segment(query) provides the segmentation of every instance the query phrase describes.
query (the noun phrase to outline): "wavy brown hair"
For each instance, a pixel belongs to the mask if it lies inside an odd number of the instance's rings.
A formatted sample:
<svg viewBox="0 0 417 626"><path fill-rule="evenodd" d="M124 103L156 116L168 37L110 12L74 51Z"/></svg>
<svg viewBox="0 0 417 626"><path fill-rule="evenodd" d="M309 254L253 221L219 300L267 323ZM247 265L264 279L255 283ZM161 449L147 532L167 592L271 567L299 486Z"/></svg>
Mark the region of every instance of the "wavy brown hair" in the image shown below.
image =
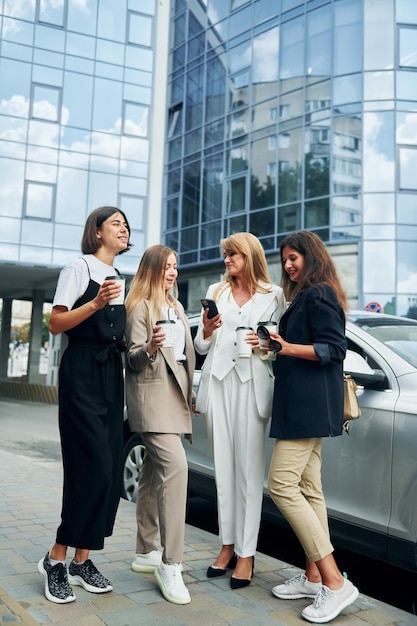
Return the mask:
<svg viewBox="0 0 417 626"><path fill-rule="evenodd" d="M172 254L177 258L177 253L169 247L157 244L146 249L143 255L136 273L131 283L125 304L128 317L140 301L147 299L150 301L149 311L152 323L154 323L161 318L162 310L165 305L167 298L170 305L174 307L177 303L178 293L178 288L176 280L173 286L173 293L166 294L164 287L164 278L166 265L168 257Z"/></svg>
<svg viewBox="0 0 417 626"><path fill-rule="evenodd" d="M270 277L264 250L258 238L251 233L245 232L240 232L233 234L226 238L221 240L220 245L223 254L240 253L245 257L245 282L252 296L257 292L266 293L270 291L272 286L272 282ZM232 291L235 285L235 278L228 275L227 270L224 275L223 281L216 289L213 296L214 300L228 285ZM262 286L260 283L267 283L269 287Z"/></svg>
<svg viewBox="0 0 417 626"><path fill-rule="evenodd" d="M299 231L286 236L281 242L280 247L282 273L281 284L285 296L288 301L292 301L302 288L324 283L330 286L334 291L339 303L346 312L347 308L347 297L339 279L335 265L325 245L322 241L315 233L308 231ZM300 274L300 280L296 283L291 280L285 269L285 263L282 255L284 247L289 247L294 249L304 257L304 266Z"/></svg>

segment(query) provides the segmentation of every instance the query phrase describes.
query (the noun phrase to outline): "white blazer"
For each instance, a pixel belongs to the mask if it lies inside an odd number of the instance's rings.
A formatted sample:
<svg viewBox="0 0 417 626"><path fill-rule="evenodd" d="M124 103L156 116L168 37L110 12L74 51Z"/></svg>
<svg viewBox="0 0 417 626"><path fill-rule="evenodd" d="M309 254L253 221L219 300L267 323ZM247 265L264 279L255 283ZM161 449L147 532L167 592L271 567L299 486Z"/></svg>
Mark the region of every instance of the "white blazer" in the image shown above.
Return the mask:
<svg viewBox="0 0 417 626"><path fill-rule="evenodd" d="M207 409L212 375L221 381L234 367L242 383L252 379L253 383L257 408L260 417L267 419L271 416L273 389L274 381L271 362L264 353L258 350L253 351L250 359L239 359L236 338L236 326L251 326L255 331L259 322L272 319L278 323L285 309L285 301L282 289L275 285L261 285L270 290L266 293L257 292L243 307L239 307L234 300L229 285L224 289L217 298L216 303L223 322L222 326L214 332L212 336L206 339L203 338L203 326L200 322L194 344L196 350L199 354L207 355L204 363L196 400L196 409L203 414ZM209 286L206 297L211 299L220 282Z"/></svg>

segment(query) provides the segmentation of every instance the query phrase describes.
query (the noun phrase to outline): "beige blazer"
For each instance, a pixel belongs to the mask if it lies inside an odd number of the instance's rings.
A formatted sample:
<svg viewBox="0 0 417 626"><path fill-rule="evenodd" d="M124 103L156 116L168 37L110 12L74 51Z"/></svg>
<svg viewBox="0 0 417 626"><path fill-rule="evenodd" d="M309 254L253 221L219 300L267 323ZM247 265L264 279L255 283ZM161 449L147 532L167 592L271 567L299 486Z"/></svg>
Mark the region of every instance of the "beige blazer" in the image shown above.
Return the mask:
<svg viewBox="0 0 417 626"><path fill-rule="evenodd" d="M195 366L195 354L188 320L180 303L175 310L185 327L185 348L188 388L184 390L178 377L179 369L184 367L175 360L174 348L157 349L156 358L153 362L146 356L146 347L152 335L153 325L149 316L149 299L139 303L127 319L126 330L127 351L126 356L126 396L129 426L133 432L177 433L190 435L192 431L191 405L192 399L192 384Z"/></svg>

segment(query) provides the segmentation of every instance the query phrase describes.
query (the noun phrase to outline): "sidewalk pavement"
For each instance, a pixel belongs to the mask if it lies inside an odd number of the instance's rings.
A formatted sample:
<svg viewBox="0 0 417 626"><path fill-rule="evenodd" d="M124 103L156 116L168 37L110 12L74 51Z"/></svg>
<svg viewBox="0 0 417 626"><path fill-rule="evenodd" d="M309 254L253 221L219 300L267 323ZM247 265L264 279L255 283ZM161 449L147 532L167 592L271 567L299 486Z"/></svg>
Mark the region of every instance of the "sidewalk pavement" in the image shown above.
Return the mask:
<svg viewBox="0 0 417 626"><path fill-rule="evenodd" d="M37 571L37 563L52 545L60 514L62 472L60 463L55 460L47 461L17 455L2 449L0 455L0 624L22 624L29 626L48 624L75 626L141 626L220 626L224 625L243 626L295 626L308 623L300 617L301 609L311 602L306 599L285 601L272 597L271 588L299 571L293 566L260 553L256 554L254 577L250 586L237 591L231 591L228 576L208 580L205 571L218 553L218 540L216 536L188 525L185 533L184 580L191 594L191 604L183 606L175 605L164 600L152 574L136 574L129 567L134 554L136 528L134 504L121 500L113 536L107 539L103 550L92 554L94 561L105 576L111 579L115 590L107 594L90 594L80 587L74 587L77 601L63 606L48 602L43 594L44 581ZM333 623L343 626L417 626L417 617L361 594L356 602L344 610ZM1 405L0 401L0 434L1 430ZM20 424L16 415L16 429ZM22 404L16 403L16 411Z"/></svg>

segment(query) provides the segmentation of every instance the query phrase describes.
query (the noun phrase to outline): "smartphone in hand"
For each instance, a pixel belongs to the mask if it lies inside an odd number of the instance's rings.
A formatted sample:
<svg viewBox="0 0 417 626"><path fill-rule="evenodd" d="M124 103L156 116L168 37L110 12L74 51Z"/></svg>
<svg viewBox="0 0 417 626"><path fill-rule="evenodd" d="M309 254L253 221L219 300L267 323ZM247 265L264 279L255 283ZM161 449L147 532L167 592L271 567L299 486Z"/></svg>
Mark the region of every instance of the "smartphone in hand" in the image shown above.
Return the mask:
<svg viewBox="0 0 417 626"><path fill-rule="evenodd" d="M219 313L217 308L216 303L213 299L209 299L203 298L205 299L201 299L201 303L204 309L208 309L208 313L207 316L210 320L211 319L217 315Z"/></svg>

